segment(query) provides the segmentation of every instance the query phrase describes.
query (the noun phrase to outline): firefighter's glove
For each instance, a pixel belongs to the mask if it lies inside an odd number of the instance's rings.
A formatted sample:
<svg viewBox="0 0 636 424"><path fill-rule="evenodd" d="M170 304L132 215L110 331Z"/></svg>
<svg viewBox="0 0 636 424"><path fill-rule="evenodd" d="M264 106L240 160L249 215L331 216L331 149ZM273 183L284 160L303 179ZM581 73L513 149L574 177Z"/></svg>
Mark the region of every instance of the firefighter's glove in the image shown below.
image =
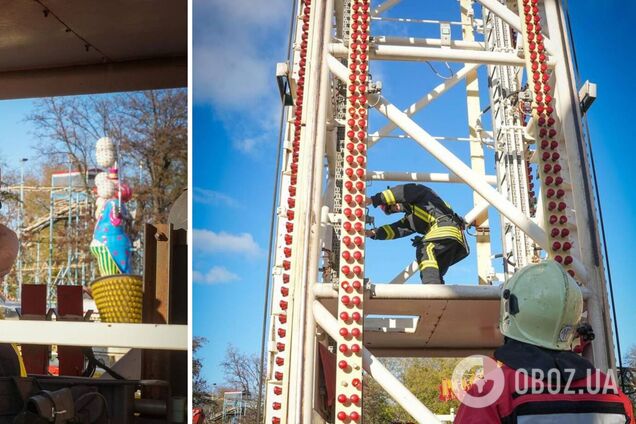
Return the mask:
<svg viewBox="0 0 636 424"><path fill-rule="evenodd" d="M411 239L412 245L412 246L416 247L420 245L423 241L423 237L421 236L416 236Z"/></svg>

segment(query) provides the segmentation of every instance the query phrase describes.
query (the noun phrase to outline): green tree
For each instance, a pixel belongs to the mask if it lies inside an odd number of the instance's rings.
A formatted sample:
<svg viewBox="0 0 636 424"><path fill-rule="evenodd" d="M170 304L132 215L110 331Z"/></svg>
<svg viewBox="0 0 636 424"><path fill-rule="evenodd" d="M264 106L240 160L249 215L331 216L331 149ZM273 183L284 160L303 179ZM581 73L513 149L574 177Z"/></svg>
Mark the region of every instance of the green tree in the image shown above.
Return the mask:
<svg viewBox="0 0 636 424"><path fill-rule="evenodd" d="M367 424L384 424L393 422L396 418L394 407L394 403L378 383L369 376L365 374L363 381L363 422Z"/></svg>
<svg viewBox="0 0 636 424"><path fill-rule="evenodd" d="M384 365L426 406L433 412L437 414L448 414L453 407L456 411L459 404L457 400L447 402L439 400L439 386L443 379L450 379L453 371L459 359L449 358L422 358L412 359L399 358L383 360ZM399 424L414 423L413 419L405 410L386 394L382 388L368 376L364 380L365 387L364 398L364 422L374 424L386 423Z"/></svg>

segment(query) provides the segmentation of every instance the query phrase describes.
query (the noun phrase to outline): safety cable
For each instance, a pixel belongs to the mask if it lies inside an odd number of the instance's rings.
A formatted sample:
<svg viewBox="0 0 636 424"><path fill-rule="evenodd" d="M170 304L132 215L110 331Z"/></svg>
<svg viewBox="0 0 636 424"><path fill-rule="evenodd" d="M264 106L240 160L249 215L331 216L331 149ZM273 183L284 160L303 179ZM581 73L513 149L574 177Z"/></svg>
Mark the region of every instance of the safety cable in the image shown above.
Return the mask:
<svg viewBox="0 0 636 424"><path fill-rule="evenodd" d="M591 139L591 135L587 118L587 114L582 114L581 118L585 128L585 136L589 150L589 154L598 211L601 234L610 294L612 315L619 363L621 389L625 392L625 380L622 376L623 371L622 354L621 350L619 332L616 308L613 287L610 264L610 260L607 246L601 202ZM572 50L572 54L576 72L575 79L578 87L581 79L573 36L569 12L568 1L564 0L564 7L569 40Z"/></svg>
<svg viewBox="0 0 636 424"><path fill-rule="evenodd" d="M272 197L272 202L267 261L265 281L265 295L263 307L260 360L259 367L259 382L257 404L257 423L261 423L261 409L263 393L263 383L267 322L268 312L270 308L270 295L271 277L272 253L274 249L274 232L276 221L276 216L281 160L284 143L283 135L286 113L284 101L281 107L278 138L278 144ZM292 0L292 9L290 15L290 19L287 50L287 61L289 64L292 54L292 42L297 5L297 0Z"/></svg>

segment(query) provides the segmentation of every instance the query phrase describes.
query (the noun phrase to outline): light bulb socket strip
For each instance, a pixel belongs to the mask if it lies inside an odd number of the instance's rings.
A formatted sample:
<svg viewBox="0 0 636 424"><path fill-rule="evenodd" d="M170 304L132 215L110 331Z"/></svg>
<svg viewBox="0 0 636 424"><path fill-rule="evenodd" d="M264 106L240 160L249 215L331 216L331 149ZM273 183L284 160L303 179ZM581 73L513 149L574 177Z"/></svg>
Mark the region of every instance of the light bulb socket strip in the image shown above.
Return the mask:
<svg viewBox="0 0 636 424"><path fill-rule="evenodd" d="M286 169L289 185L282 190L281 205L287 211L282 215L283 221L280 227L283 233L279 235L278 247L279 251L277 257L280 261L277 268L281 271L280 278L276 279L273 289L272 320L273 329L270 350L273 354L270 376L268 380L266 398L267 422L274 424L282 424L287 422L285 409L288 396L288 389L290 322L293 298L291 277L293 270L294 231L297 214L295 213L300 151L304 122L303 105L304 107L305 77L307 73L307 57L312 7L312 0L303 0L299 7L298 33L301 41L296 47L296 61L294 65L296 81L295 103L291 111L290 120L291 124L290 137L292 141L286 152L288 165Z"/></svg>
<svg viewBox="0 0 636 424"><path fill-rule="evenodd" d="M369 81L369 30L371 9L370 0L350 0L348 27L345 31L348 35L346 103L346 109L343 172L342 176L343 198L341 221L340 258L338 299L338 340L336 382L336 400L335 411L336 423L355 423L361 421L362 411L362 367L364 284L365 209L366 189L368 108L367 88Z"/></svg>
<svg viewBox="0 0 636 424"><path fill-rule="evenodd" d="M544 216L546 220L546 228L550 242L548 256L562 264L570 275L576 276L573 266L574 260L572 249L577 247L571 229L572 222L568 222L568 213L572 210L573 201L570 187L564 183L564 176L569 174L566 162L562 160L566 155L562 129L556 112L553 82L552 71L547 64L547 57L542 30L543 26L539 0L520 0L519 5L528 77L527 82L534 95L532 121L537 127L537 171L540 181ZM530 190L531 206L533 203L534 191ZM528 167L529 183L531 179L530 167Z"/></svg>

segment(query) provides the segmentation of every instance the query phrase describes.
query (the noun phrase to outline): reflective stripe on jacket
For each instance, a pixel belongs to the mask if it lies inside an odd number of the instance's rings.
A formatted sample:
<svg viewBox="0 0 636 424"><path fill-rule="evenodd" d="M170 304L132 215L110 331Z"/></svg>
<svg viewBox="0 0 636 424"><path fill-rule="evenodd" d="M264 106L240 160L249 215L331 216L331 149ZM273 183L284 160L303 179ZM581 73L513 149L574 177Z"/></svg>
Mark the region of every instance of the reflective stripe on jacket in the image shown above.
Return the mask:
<svg viewBox="0 0 636 424"><path fill-rule="evenodd" d="M425 241L431 241L443 239L454 239L465 245L463 233L459 226L454 212L432 189L420 184L409 183L392 187L372 196L373 206L383 205L390 206L400 203L404 206L406 215L398 221L378 228L375 238L381 240L388 240L407 236L416 232L424 235Z"/></svg>

